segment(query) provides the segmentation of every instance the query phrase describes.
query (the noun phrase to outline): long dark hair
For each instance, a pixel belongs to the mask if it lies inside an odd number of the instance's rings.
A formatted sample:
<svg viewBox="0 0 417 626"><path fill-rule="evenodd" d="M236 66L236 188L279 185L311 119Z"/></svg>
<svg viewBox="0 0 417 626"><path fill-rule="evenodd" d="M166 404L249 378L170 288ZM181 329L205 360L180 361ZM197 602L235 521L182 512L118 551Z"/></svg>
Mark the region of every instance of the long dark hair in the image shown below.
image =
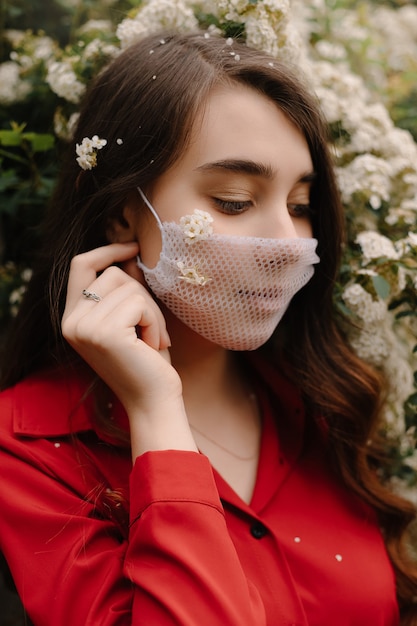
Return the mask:
<svg viewBox="0 0 417 626"><path fill-rule="evenodd" d="M96 135L107 140L107 145L99 153L97 166L90 171L82 171L76 162L74 145L68 154L45 222L44 244L6 349L7 365L4 369L1 384L3 388L14 384L33 371L52 362L61 364L80 363L79 358L62 339L60 329L70 262L73 256L106 243L106 230L113 220L122 219L122 208L137 185L145 189L173 164L186 147L193 123L215 85L240 83L257 90L271 99L306 137L317 176L312 188L313 228L321 261L312 280L293 300L285 317L283 342L272 340L265 349L269 358L275 359L274 345L279 343L281 358L283 350L293 377L303 390L312 413L320 414L325 421L336 468L346 485L374 507L379 516L396 574L403 624L411 624L417 617L417 607L412 604L417 586L417 572L407 556L407 528L415 513L412 505L384 489L377 478L378 428L381 409L382 382L378 374L353 354L335 321L333 295L344 238L344 217L328 148L328 133L315 98L302 84L294 71L282 63L244 45L200 33L185 35L159 32L124 50L92 84L84 101L75 135L75 143Z"/></svg>

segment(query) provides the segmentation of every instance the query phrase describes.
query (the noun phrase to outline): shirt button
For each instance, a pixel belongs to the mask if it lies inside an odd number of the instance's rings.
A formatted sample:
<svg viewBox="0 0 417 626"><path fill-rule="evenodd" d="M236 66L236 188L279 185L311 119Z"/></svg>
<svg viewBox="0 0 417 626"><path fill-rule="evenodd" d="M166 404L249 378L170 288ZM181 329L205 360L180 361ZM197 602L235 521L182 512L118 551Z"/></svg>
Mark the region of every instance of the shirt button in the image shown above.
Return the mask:
<svg viewBox="0 0 417 626"><path fill-rule="evenodd" d="M260 522L255 522L251 527L250 531L253 537L257 539L261 539L262 538L267 534L267 530L265 526Z"/></svg>

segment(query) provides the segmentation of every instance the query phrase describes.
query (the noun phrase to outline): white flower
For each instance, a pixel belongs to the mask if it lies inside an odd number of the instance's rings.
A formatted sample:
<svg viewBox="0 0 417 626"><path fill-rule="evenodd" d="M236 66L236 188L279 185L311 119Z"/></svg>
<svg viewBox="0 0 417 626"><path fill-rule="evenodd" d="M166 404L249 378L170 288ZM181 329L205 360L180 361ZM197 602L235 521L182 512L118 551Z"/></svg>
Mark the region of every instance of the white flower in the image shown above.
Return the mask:
<svg viewBox="0 0 417 626"><path fill-rule="evenodd" d="M86 170L90 170L97 165L97 151L103 148L107 144L107 140L101 139L95 134L91 139L87 137L83 139L81 144L76 144L76 153L78 156L76 160L82 169Z"/></svg>
<svg viewBox="0 0 417 626"><path fill-rule="evenodd" d="M349 308L367 324L369 324L382 321L385 317L387 310L387 304L380 298L374 300L371 294L366 291L361 285L355 283L350 285L344 290L343 299Z"/></svg>
<svg viewBox="0 0 417 626"><path fill-rule="evenodd" d="M409 244L413 247L417 247L417 234L415 233L409 232L408 235L407 240Z"/></svg>
<svg viewBox="0 0 417 626"><path fill-rule="evenodd" d="M197 267L186 267L183 261L178 261L177 266L181 274L179 277L179 279L195 285L203 286L212 279L202 274L200 274Z"/></svg>
<svg viewBox="0 0 417 626"><path fill-rule="evenodd" d="M399 255L392 241L386 237L377 232L371 231L363 231L357 235L356 241L361 247L364 259L366 261L383 257L390 259L397 260Z"/></svg>
<svg viewBox="0 0 417 626"><path fill-rule="evenodd" d="M352 195L358 193L370 200L375 208L381 201L389 201L392 185L391 177L393 173L391 164L384 159L376 157L371 154L362 154L358 156L345 167L336 168L339 183L343 199L346 203L350 202Z"/></svg>
<svg viewBox="0 0 417 626"><path fill-rule="evenodd" d="M26 290L26 285L22 285L12 291L9 296L10 312L13 317L17 315L21 301Z"/></svg>
<svg viewBox="0 0 417 626"><path fill-rule="evenodd" d="M59 107L55 112L53 120L54 124L54 131L57 136L61 139L68 142L73 139L74 131L79 118L79 114L78 112L71 114L68 120L61 109Z"/></svg>
<svg viewBox="0 0 417 626"><path fill-rule="evenodd" d="M97 57L103 56L111 58L115 58L120 52L119 48L111 44L106 43L97 38L91 41L85 48L82 55L83 57L83 62L93 60Z"/></svg>
<svg viewBox="0 0 417 626"><path fill-rule="evenodd" d="M195 31L198 27L198 22L195 16L192 8L187 1L181 0L149 0L138 12L134 19L128 18L122 21L117 27L116 34L121 43L121 48L124 49L133 43L152 33L156 33L164 29L170 29L185 32Z"/></svg>
<svg viewBox="0 0 417 626"><path fill-rule="evenodd" d="M70 60L67 60L63 62L54 62L49 65L46 80L52 91L61 97L74 104L78 104L85 91L85 85L78 80L75 73L72 68Z"/></svg>
<svg viewBox="0 0 417 626"><path fill-rule="evenodd" d="M180 222L185 238L186 242L190 244L207 239L213 232L212 224L213 220L212 216L208 212L195 209L193 214L181 217Z"/></svg>
<svg viewBox="0 0 417 626"><path fill-rule="evenodd" d="M20 68L18 64L12 61L9 61L4 63L0 64L0 103L4 105L9 105L24 99L31 89L30 84L23 81L20 77Z"/></svg>
<svg viewBox="0 0 417 626"><path fill-rule="evenodd" d="M383 332L379 329L377 325L371 325L354 336L350 340L352 347L358 356L362 359L378 367L383 365L388 357L390 357L390 346Z"/></svg>
<svg viewBox="0 0 417 626"><path fill-rule="evenodd" d="M347 53L345 47L340 44L323 40L319 40L316 45L315 48L321 57L330 61L341 61L346 59Z"/></svg>

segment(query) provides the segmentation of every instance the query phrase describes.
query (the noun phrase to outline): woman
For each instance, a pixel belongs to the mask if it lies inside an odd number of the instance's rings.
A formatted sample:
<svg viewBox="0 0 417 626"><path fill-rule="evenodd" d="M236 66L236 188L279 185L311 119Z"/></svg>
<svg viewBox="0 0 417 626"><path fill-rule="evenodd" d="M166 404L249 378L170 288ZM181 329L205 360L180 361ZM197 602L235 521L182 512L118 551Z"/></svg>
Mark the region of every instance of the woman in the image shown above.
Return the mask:
<svg viewBox="0 0 417 626"><path fill-rule="evenodd" d="M1 545L28 613L35 624L146 624L286 626L396 626L415 623L417 571L406 554L407 528L415 513L411 505L385 491L377 482L377 433L382 381L353 355L333 321L332 294L343 236L343 215L327 150L325 129L315 102L288 69L266 55L234 42L198 33L184 36L169 33L150 37L124 51L92 85L81 112L76 135L76 149L65 163L44 234L45 244L9 344L1 397Z"/></svg>

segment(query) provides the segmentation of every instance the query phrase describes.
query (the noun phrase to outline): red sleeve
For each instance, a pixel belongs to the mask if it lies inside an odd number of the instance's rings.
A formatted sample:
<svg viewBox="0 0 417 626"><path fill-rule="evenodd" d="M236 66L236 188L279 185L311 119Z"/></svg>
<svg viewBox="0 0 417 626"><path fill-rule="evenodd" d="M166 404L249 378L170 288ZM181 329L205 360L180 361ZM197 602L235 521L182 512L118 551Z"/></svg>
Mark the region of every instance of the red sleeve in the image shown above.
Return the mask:
<svg viewBox="0 0 417 626"><path fill-rule="evenodd" d="M136 462L131 478L131 524L130 540L125 559L125 572L142 592L133 605L133 624L177 624L184 625L261 626L266 623L263 607L256 590L248 584L228 532L223 512L208 459L196 453L167 451L142 455ZM135 487L141 485L140 491Z"/></svg>
<svg viewBox="0 0 417 626"><path fill-rule="evenodd" d="M175 451L149 452L138 458L131 473L131 524L127 540L123 540L111 520L97 519L91 497L85 500L69 476L77 472L70 442L60 447L60 463L53 467L47 446L53 449L53 443L46 440L19 440L0 432L0 547L8 560L20 595L30 617L37 626L143 626L215 626L264 626L266 622L263 606L257 591L246 578L229 535L208 459L198 453Z"/></svg>

